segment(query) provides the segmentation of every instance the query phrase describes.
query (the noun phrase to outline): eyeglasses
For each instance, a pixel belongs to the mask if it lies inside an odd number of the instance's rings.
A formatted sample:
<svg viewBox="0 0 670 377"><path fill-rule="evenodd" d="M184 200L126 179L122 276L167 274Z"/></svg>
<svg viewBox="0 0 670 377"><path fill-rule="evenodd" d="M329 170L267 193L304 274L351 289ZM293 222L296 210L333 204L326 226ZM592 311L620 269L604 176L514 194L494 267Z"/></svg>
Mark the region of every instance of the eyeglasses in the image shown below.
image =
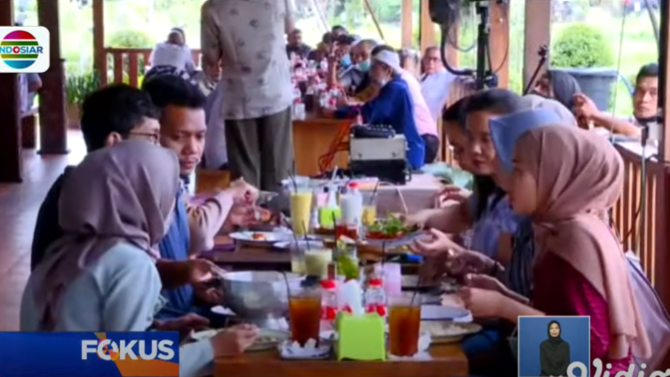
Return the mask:
<svg viewBox="0 0 670 377"><path fill-rule="evenodd" d="M129 134L130 137L135 137L139 138L144 139L153 143L156 144L158 143L159 137L158 133L140 132L132 132L132 130Z"/></svg>

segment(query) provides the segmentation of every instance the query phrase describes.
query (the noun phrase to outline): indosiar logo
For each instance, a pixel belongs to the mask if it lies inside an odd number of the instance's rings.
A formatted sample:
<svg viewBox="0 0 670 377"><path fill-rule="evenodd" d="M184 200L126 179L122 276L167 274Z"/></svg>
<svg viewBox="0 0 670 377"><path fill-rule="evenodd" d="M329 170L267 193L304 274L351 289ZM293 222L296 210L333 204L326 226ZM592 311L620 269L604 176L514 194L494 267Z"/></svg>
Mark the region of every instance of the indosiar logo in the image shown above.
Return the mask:
<svg viewBox="0 0 670 377"><path fill-rule="evenodd" d="M106 361L129 360L159 360L170 361L175 357L175 353L172 348L174 347L174 342L170 340L122 340L116 342L106 338L101 340L85 340L81 341L81 356L82 360L88 360L89 355L94 355L101 359Z"/></svg>

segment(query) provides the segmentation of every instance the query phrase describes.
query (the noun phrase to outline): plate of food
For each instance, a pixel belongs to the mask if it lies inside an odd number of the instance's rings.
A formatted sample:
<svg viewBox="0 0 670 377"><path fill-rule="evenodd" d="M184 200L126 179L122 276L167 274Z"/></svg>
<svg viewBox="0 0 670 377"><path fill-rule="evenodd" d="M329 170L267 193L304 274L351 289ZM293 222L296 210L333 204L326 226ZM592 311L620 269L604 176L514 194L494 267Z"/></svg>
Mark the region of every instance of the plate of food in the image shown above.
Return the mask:
<svg viewBox="0 0 670 377"><path fill-rule="evenodd" d="M292 237L291 233L279 231L266 232L260 231L242 231L230 234L230 236L236 243L247 244L254 246L264 246L269 247L276 243L284 241L290 241Z"/></svg>
<svg viewBox="0 0 670 377"><path fill-rule="evenodd" d="M474 323L458 323L447 321L421 321L421 331L429 333L432 339L432 344L437 344L452 343L460 341L464 336L476 333L482 330L482 326Z"/></svg>
<svg viewBox="0 0 670 377"><path fill-rule="evenodd" d="M268 329L259 329L259 335L251 346L247 350L248 352L263 351L273 349L277 347L279 343L284 341L290 337L290 333L287 331ZM208 329L201 331L192 333L190 336L192 340L197 341L209 339L215 336L224 329Z"/></svg>
<svg viewBox="0 0 670 377"><path fill-rule="evenodd" d="M316 240L298 240L297 245L295 240L291 240L287 241L283 241L273 244L273 248L284 250L296 249L296 245L302 250L319 249L323 249L325 246L323 242Z"/></svg>
<svg viewBox="0 0 670 377"><path fill-rule="evenodd" d="M371 245L379 245L392 248L408 245L422 234L422 229L418 226L406 226L399 217L391 216L387 218L376 220L373 224L368 227L365 234L365 242Z"/></svg>
<svg viewBox="0 0 670 377"><path fill-rule="evenodd" d="M470 312L465 308L458 306L434 305L421 305L421 321L456 321L461 322L463 319L472 317L471 316Z"/></svg>
<svg viewBox="0 0 670 377"><path fill-rule="evenodd" d="M274 349L276 349L280 343L290 338L290 333L287 331L276 330L270 329L260 329L259 334L257 338L253 344L246 350L251 352L260 351L264 351Z"/></svg>

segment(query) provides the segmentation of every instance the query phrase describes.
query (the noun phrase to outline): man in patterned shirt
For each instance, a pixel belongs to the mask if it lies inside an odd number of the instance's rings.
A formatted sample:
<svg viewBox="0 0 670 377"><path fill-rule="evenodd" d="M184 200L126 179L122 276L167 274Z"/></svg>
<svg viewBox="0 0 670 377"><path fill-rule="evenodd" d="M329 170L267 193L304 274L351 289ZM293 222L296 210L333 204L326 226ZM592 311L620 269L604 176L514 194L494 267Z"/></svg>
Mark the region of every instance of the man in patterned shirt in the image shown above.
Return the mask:
<svg viewBox="0 0 670 377"><path fill-rule="evenodd" d="M222 107L231 173L233 180L242 177L249 183L264 190L280 191L282 179L286 178L293 162L291 107L293 100L293 89L290 77L289 63L285 48L285 37L293 28L288 0L247 1L243 0L207 0L201 8L201 46L204 65L221 63Z"/></svg>

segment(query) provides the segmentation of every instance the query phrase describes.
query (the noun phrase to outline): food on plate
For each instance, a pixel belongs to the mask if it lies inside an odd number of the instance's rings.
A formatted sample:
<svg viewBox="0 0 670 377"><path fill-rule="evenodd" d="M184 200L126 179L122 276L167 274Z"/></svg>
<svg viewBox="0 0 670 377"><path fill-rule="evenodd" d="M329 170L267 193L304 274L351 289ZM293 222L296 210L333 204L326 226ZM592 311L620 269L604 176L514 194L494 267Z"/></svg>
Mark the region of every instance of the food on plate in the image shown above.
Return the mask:
<svg viewBox="0 0 670 377"><path fill-rule="evenodd" d="M191 334L191 338L196 341L211 338L218 334L220 330L214 329L206 329L208 330L204 330L197 332L192 332Z"/></svg>
<svg viewBox="0 0 670 377"><path fill-rule="evenodd" d="M254 342L255 345L259 345L274 344L278 343L280 340L279 338L271 336L258 336Z"/></svg>
<svg viewBox="0 0 670 377"><path fill-rule="evenodd" d="M273 213L270 211L266 209L259 209L257 212L257 219L262 223L269 223L273 221L274 217Z"/></svg>
<svg viewBox="0 0 670 377"><path fill-rule="evenodd" d="M452 323L426 321L421 323L421 330L429 333L433 337L451 337L462 336L468 334L472 332L471 330L465 327L458 324Z"/></svg>
<svg viewBox="0 0 670 377"><path fill-rule="evenodd" d="M393 239L398 239L421 229L417 226L406 226L400 218L395 216L391 216L387 218L378 220L368 227L366 237L368 239L388 240Z"/></svg>
<svg viewBox="0 0 670 377"><path fill-rule="evenodd" d="M253 233L252 235L252 239L258 241L267 241L267 237L265 234L261 233Z"/></svg>

